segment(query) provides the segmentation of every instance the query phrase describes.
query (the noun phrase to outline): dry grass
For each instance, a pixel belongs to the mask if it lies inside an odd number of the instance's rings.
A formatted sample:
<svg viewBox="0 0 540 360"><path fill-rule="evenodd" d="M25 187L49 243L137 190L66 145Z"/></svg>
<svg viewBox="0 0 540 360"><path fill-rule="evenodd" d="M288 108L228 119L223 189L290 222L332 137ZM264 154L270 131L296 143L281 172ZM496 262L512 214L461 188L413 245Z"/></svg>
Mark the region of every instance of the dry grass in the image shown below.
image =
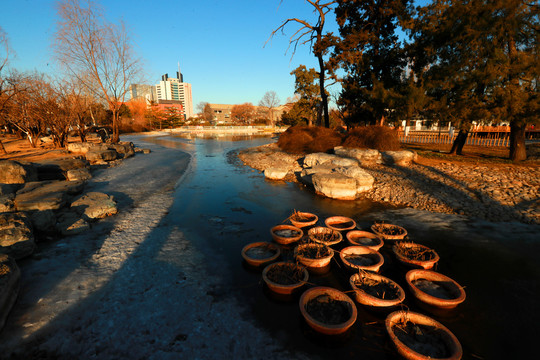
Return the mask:
<svg viewBox="0 0 540 360"><path fill-rule="evenodd" d="M340 145L342 141L342 136L338 133L331 129L320 127L296 126L288 128L284 133L282 133L277 143L282 150L291 153L300 154L304 154L316 152L327 152L333 150L334 147Z"/></svg>
<svg viewBox="0 0 540 360"><path fill-rule="evenodd" d="M357 148L376 149L380 151L392 151L399 150L401 146L398 136L397 130L384 126L367 126L365 127L357 127L348 132L343 142L343 146L353 148Z"/></svg>

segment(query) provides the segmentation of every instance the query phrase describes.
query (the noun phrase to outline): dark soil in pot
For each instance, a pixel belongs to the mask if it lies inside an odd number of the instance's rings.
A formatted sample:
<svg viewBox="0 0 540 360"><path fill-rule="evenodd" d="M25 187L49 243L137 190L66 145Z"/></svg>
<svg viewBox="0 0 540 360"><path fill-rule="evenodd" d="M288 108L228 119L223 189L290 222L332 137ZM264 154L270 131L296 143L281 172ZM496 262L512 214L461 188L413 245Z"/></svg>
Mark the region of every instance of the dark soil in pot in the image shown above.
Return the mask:
<svg viewBox="0 0 540 360"><path fill-rule="evenodd" d="M432 326L416 324L408 321L395 324L394 328L394 332L399 340L408 347L418 353L431 358L449 358L452 354L451 350L446 345L446 333L442 330Z"/></svg>
<svg viewBox="0 0 540 360"><path fill-rule="evenodd" d="M342 324L351 318L351 312L349 303L345 301L333 299L331 296L324 294L316 297L308 301L305 307L308 314L314 319L325 324L331 325Z"/></svg>

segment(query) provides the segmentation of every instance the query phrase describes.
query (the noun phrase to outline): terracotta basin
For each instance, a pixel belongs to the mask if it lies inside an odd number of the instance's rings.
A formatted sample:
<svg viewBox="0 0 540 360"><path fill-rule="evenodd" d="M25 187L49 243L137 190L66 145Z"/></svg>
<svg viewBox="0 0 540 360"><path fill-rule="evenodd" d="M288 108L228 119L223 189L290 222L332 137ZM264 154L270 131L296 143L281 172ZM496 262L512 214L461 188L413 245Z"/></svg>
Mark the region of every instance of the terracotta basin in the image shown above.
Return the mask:
<svg viewBox="0 0 540 360"><path fill-rule="evenodd" d="M346 231L351 230L356 228L356 222L352 219L348 217L340 216L334 216L327 218L325 221L325 225L329 228L339 231Z"/></svg>
<svg viewBox="0 0 540 360"><path fill-rule="evenodd" d="M406 359L414 360L442 359L447 360L459 360L463 355L463 351L461 345L455 335L443 325L429 317L418 313L407 311L397 311L388 315L385 322L386 329L393 343L400 355ZM429 330L424 334L436 334L436 336L430 343L429 349L419 343L415 343L413 337L408 337L402 329L406 329L407 324L411 327L422 330L428 328Z"/></svg>
<svg viewBox="0 0 540 360"><path fill-rule="evenodd" d="M278 294L287 295L291 294L295 290L299 288L304 285L307 281L309 277L308 271L303 267L297 264L292 263L288 262L278 262L269 265L263 270L262 275L263 279L267 285L270 290ZM296 271L301 271L303 276L302 280L291 284L282 284L275 281L269 278L269 273L274 269L287 266L290 270L292 268Z"/></svg>
<svg viewBox="0 0 540 360"><path fill-rule="evenodd" d="M242 250L241 254L245 261L250 265L254 267L258 267L269 263L275 261L279 257L281 252L280 248L276 245L271 243L263 242L255 242L246 245Z"/></svg>
<svg viewBox="0 0 540 360"><path fill-rule="evenodd" d="M410 242L401 242L393 245L392 249L399 262L408 267L413 268L430 270L436 265L440 258L438 254L432 249L426 246Z"/></svg>
<svg viewBox="0 0 540 360"><path fill-rule="evenodd" d="M345 248L340 251L340 257L344 265L348 268L354 271L363 270L378 272L380 268L384 263L384 259L382 255L378 252L366 247L358 246L351 246ZM355 256L359 257L355 260L352 260L350 256Z"/></svg>
<svg viewBox="0 0 540 360"><path fill-rule="evenodd" d="M357 246L362 246L370 248L373 250L378 251L384 244L383 238L371 232L364 231L358 230L352 230L347 233L346 237L350 245Z"/></svg>
<svg viewBox="0 0 540 360"><path fill-rule="evenodd" d="M452 279L442 274L428 270L415 269L407 272L406 279L408 286L411 292L415 297L420 302L436 308L445 309L453 309L465 300L466 294L462 286Z"/></svg>
<svg viewBox="0 0 540 360"><path fill-rule="evenodd" d="M314 225L316 224L318 220L318 216L312 213L306 212L295 212L300 216L295 218L294 213L289 219L289 220L293 226L300 228Z"/></svg>
<svg viewBox="0 0 540 360"><path fill-rule="evenodd" d="M353 301L344 293L335 289L327 287L315 287L305 291L300 298L299 304L302 315L310 327L316 331L328 335L337 335L345 332L355 323L357 316L357 310ZM344 321L336 323L324 323L317 315L313 316L314 313L308 312L311 308L310 301L318 298L319 296L323 296L322 300L328 299L346 302L345 306L341 309L347 312L343 317ZM344 306L342 302L340 306Z"/></svg>
<svg viewBox="0 0 540 360"><path fill-rule="evenodd" d="M295 242L301 239L303 235L303 231L299 228L291 225L278 225L273 227L270 231L273 238L277 243L285 245ZM290 232L296 233L299 235L294 235L288 236L283 233Z"/></svg>
<svg viewBox="0 0 540 360"><path fill-rule="evenodd" d="M305 266L310 270L312 269L323 268L329 265L331 260L334 255L334 251L329 247L325 245L316 243L308 243L296 246L294 253L297 260L299 262ZM316 250L319 249L319 251L324 250L325 252L329 252L329 255L323 257L315 258L311 258L306 256L300 255L302 251L307 249L312 249Z"/></svg>
<svg viewBox="0 0 540 360"><path fill-rule="evenodd" d="M350 278L350 284L355 293L355 297L357 302L363 305L378 309L388 309L397 306L403 302L405 298L405 291L395 282L388 278L378 274L367 272L361 272L352 275ZM357 282L370 282L368 281L380 282L382 281L391 284L396 290L397 296L393 298L388 298L384 299L385 296L381 293L382 289L378 291L368 291L356 285Z"/></svg>
<svg viewBox="0 0 540 360"><path fill-rule="evenodd" d="M381 224L377 224L371 225L371 230L376 234L381 237L385 240L403 240L407 234L407 230L400 226L391 224Z"/></svg>
<svg viewBox="0 0 540 360"><path fill-rule="evenodd" d="M330 228L318 226L319 227L314 227L308 230L308 236L312 241L323 244L328 246L334 245L342 241L342 237L341 232Z"/></svg>

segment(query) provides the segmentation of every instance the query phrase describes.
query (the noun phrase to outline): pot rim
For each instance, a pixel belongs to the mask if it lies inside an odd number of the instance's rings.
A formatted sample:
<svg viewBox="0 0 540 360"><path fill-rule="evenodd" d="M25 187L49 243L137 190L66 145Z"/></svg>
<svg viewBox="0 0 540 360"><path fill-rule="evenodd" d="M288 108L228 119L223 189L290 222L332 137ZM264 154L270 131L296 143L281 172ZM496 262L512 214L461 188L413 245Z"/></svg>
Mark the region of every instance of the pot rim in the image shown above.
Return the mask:
<svg viewBox="0 0 540 360"><path fill-rule="evenodd" d="M349 231L346 235L347 240L351 246L361 246L370 248L376 251L378 251L384 245L384 241L382 237L372 232L365 231L361 230L351 230L353 231ZM357 236L366 238L375 239L379 242L378 243L374 245L365 245L355 242L355 241L353 237L357 235L364 235L362 236Z"/></svg>
<svg viewBox="0 0 540 360"><path fill-rule="evenodd" d="M346 231L351 230L356 228L356 221L351 218L343 216L333 216L326 218L325 221L324 220L326 227L338 231ZM352 225L348 227L344 228L338 228L333 226L333 223L337 223L338 222L352 222ZM334 221L334 220L338 220L338 221Z"/></svg>
<svg viewBox="0 0 540 360"><path fill-rule="evenodd" d="M405 299L405 292L401 286L396 282L389 278L379 274L368 272L364 272L365 276L372 278L376 278L382 280L390 282L398 288L398 292L399 294L397 299L387 300L382 299L371 295L356 286L354 283L357 277L361 277L359 273L351 275L349 282L352 288L355 292L357 302L362 303L360 304L376 307L389 307L401 304Z"/></svg>
<svg viewBox="0 0 540 360"><path fill-rule="evenodd" d="M384 263L384 258L379 252L372 249L368 247L360 246L349 246L342 249L339 253L341 259L344 264L351 269L355 270L355 271L359 269L377 272ZM351 263L345 259L345 255L350 253L364 255L368 254L377 256L379 260L377 263L370 265L365 266L357 265Z"/></svg>
<svg viewBox="0 0 540 360"><path fill-rule="evenodd" d="M308 230L308 236L312 241L328 246L334 245L342 241L343 237L340 231L335 230L328 227L321 226L317 226ZM338 239L333 241L327 242L323 242L315 238L314 238L312 234L321 231L327 231L325 230L320 230L323 229L327 229L334 233L338 234Z"/></svg>
<svg viewBox="0 0 540 360"><path fill-rule="evenodd" d="M304 233L302 229L299 228L292 225L284 224L274 226L270 230L273 240L280 244L289 244L295 242L299 240L303 237ZM282 237L274 233L278 230L283 230L286 229L300 232L300 235L293 237Z"/></svg>
<svg viewBox="0 0 540 360"><path fill-rule="evenodd" d="M398 260L405 265L412 266L420 267L427 270L433 268L436 263L441 259L437 252L433 249L427 246L420 244L408 241L403 241L398 244L409 244L420 247L426 250L430 250L434 255L433 259L425 260L420 260L410 259L400 254L397 250L398 245L397 243L392 246L392 250Z"/></svg>
<svg viewBox="0 0 540 360"><path fill-rule="evenodd" d="M304 227L310 226L316 224L318 220L318 216L316 214L308 212L304 212L298 211L297 213L308 216L313 217L315 218L313 219L308 221L304 221L292 220L290 217L289 220L292 225L299 228Z"/></svg>
<svg viewBox="0 0 540 360"><path fill-rule="evenodd" d="M291 291L303 285L307 282L309 278L309 274L306 268L297 264L291 262L287 262L283 261L284 262L278 262L267 265L264 269L262 273L263 280L265 281L270 288L274 287L276 288L280 288L284 290L289 290ZM272 267L284 265L285 264L291 264L303 269L304 277L300 282L293 284L286 285L273 282L267 277L267 273Z"/></svg>
<svg viewBox="0 0 540 360"><path fill-rule="evenodd" d="M259 266L265 263L270 262L276 260L280 256L281 252L280 248L276 245L272 243L268 242L254 242L246 245L242 248L241 254L245 261L251 265ZM260 245L264 245L270 247L276 251L276 254L270 257L263 259L255 259L250 257L246 254L247 250L252 248L262 246Z"/></svg>
<svg viewBox="0 0 540 360"><path fill-rule="evenodd" d="M444 308L451 308L455 307L461 303L466 299L466 294L462 286L450 277L431 270L415 269L407 272L405 276L408 286L415 297L420 301L432 306ZM413 281L421 278L430 281L444 281L452 284L459 293L459 296L454 299L442 299L429 294L421 290L413 284Z"/></svg>
<svg viewBox="0 0 540 360"><path fill-rule="evenodd" d="M378 223L380 224L374 224L370 227L373 232L378 235L382 237L386 240L399 240L404 238L408 233L406 229L398 225L392 224L382 223ZM397 235L387 235L379 232L374 229L376 228L373 228L377 225L381 225L385 227L391 226L395 226L402 229L403 230L403 234Z"/></svg>

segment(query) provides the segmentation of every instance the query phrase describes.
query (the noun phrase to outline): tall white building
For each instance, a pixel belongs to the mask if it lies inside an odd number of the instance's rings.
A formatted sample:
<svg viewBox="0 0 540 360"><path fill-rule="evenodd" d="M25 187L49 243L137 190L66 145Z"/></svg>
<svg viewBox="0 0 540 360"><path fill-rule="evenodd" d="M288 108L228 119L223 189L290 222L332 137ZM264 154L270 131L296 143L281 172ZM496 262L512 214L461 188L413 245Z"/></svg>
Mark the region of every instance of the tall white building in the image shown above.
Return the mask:
<svg viewBox="0 0 540 360"><path fill-rule="evenodd" d="M163 75L161 80L155 87L158 100L170 100L181 101L184 111L185 118L188 119L194 116L191 84L183 82L183 75L179 72L177 72L178 78L169 78L167 74Z"/></svg>

